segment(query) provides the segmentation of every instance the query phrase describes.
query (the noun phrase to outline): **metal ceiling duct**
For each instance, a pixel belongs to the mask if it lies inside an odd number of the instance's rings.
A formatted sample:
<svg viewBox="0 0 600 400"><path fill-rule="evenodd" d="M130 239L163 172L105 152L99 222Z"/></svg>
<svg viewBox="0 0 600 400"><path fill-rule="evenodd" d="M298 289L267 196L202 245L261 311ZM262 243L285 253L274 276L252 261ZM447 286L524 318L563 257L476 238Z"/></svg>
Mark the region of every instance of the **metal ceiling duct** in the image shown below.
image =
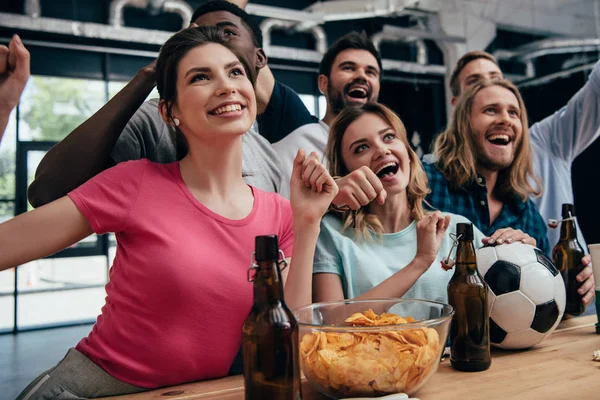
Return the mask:
<svg viewBox="0 0 600 400"><path fill-rule="evenodd" d="M301 49L286 47L272 45L271 36L273 29L279 29L290 31L297 31L298 25L296 21L291 21L271 18L262 21L260 25L263 35L263 46L267 55L273 58L283 59L316 63L320 63L323 55L328 49L326 35L322 27L316 26L309 28L308 31L312 33L315 38L316 44L316 50ZM377 47L382 41L391 40L415 43L417 47L417 63L408 61L390 60L388 59L382 60L384 70L402 72L415 74L444 75L446 72L446 67L442 65L428 65L427 50L423 39L414 37L408 38L400 38L392 35L395 33L393 29L384 29L379 36L375 35L372 39Z"/></svg>
<svg viewBox="0 0 600 400"><path fill-rule="evenodd" d="M31 17L34 18L39 18L41 15L41 11L40 0L25 0L24 7L24 11L26 15Z"/></svg>
<svg viewBox="0 0 600 400"><path fill-rule="evenodd" d="M381 42L397 42L413 44L416 46L417 51L417 55L416 60L418 65L428 65L428 60L427 49L424 40L419 38L409 37L405 37L397 36L392 33L384 31L380 31L372 36L371 40L378 51L381 52Z"/></svg>
<svg viewBox="0 0 600 400"><path fill-rule="evenodd" d="M325 2L319 1L309 6L306 10L315 13L319 13L323 15L323 22L361 19L399 15L409 12L407 8L415 6L419 0L371 0L367 1L363 0L331 0Z"/></svg>
<svg viewBox="0 0 600 400"><path fill-rule="evenodd" d="M554 80L561 78L566 77L579 72L586 72L591 70L595 67L596 63L591 63L567 69L538 78L525 80L516 84L521 89L526 87L537 86L550 83Z"/></svg>
<svg viewBox="0 0 600 400"><path fill-rule="evenodd" d="M143 44L162 45L171 36L172 32L134 28L123 26L123 8L128 7L134 7L142 9L156 10L162 4L162 11L177 12L182 16L184 27L189 25L193 11L184 1L176 0L115 0L111 2L109 16L111 25L43 17L39 17L39 12L35 11L39 4L39 0L26 0L26 10L37 17L0 12L0 26L19 31L28 31L43 32L105 40ZM266 20L260 25L265 33L265 49L272 58L302 61L319 64L328 47L326 34L321 26L313 26L303 30L298 21ZM272 29L280 29L310 32L315 39L317 49L311 50L271 45L271 33ZM445 66L435 65L426 65L426 61L420 55L419 59L423 64L413 62L392 60L383 60L384 70L393 71L399 71L415 74L443 75L447 72ZM132 50L107 48L102 51L120 54L137 53ZM283 18L296 11L281 8L277 10ZM316 17L310 13L306 12L297 12L303 16L308 15L310 21ZM151 52L146 52L143 56L150 56ZM57 42L56 46L67 46ZM90 51L96 51L89 47Z"/></svg>
<svg viewBox="0 0 600 400"><path fill-rule="evenodd" d="M161 45L172 36L173 32L124 27L114 27L110 25L44 17L34 18L27 16L9 13L0 13L0 26L19 31L32 31L40 33L51 33L123 42L127 42L156 45Z"/></svg>
<svg viewBox="0 0 600 400"><path fill-rule="evenodd" d="M546 55L575 53L600 50L600 39L596 38L571 38L567 39L547 39L530 43L519 47L514 50L501 50L494 52L494 56L498 59L515 59L521 61L526 61L541 57Z"/></svg>
<svg viewBox="0 0 600 400"><path fill-rule="evenodd" d="M188 5L185 1L179 0L166 0L163 4L162 10L167 13L175 13L181 16L182 20L182 28L188 27L191 22L192 17L194 11L192 7Z"/></svg>
<svg viewBox="0 0 600 400"><path fill-rule="evenodd" d="M351 20L406 14L414 14L423 15L422 11L408 9L418 4L418 0L331 0L324 2L319 1L315 3L303 10L296 10L251 3L246 6L245 11L250 14L264 17L297 22L297 31L307 30L315 26L321 25L327 22Z"/></svg>
<svg viewBox="0 0 600 400"><path fill-rule="evenodd" d="M395 71L413 74L431 75L444 76L447 71L446 66L442 65L423 65L412 62L395 60L386 59L382 59L382 63L384 71Z"/></svg>
<svg viewBox="0 0 600 400"><path fill-rule="evenodd" d="M248 14L253 15L281 20L301 22L313 22L317 24L320 24L324 22L322 16L320 14L297 10L284 8L251 3L248 3L244 9Z"/></svg>
<svg viewBox="0 0 600 400"><path fill-rule="evenodd" d="M124 26L123 9L126 7L134 7L140 9L144 9L148 7L148 0L114 0L110 3L109 14L109 24L115 27L120 27Z"/></svg>
<svg viewBox="0 0 600 400"><path fill-rule="evenodd" d="M594 51L600 51L600 39L596 38L567 38L557 39L547 39L534 42L521 46L513 50L498 50L492 54L499 60L515 60L525 63L525 77L519 81L535 78L536 73L535 66L533 61L537 58L548 55L559 54L567 54Z"/></svg>
<svg viewBox="0 0 600 400"><path fill-rule="evenodd" d="M140 9L161 10L164 12L175 13L181 16L182 20L182 28L189 26L194 11L184 0L164 0L160 1L152 0L113 0L110 5L109 14L109 24L115 27L120 27L124 26L123 11L125 7L132 7Z"/></svg>
<svg viewBox="0 0 600 400"><path fill-rule="evenodd" d="M293 28L297 25L296 22L271 18L261 21L260 27L263 34L263 46L266 52L272 47L271 42L271 34L274 29L279 29L290 32L298 32ZM320 53L325 53L328 49L326 34L323 28L319 26L313 26L305 31L310 32L315 40L316 51Z"/></svg>

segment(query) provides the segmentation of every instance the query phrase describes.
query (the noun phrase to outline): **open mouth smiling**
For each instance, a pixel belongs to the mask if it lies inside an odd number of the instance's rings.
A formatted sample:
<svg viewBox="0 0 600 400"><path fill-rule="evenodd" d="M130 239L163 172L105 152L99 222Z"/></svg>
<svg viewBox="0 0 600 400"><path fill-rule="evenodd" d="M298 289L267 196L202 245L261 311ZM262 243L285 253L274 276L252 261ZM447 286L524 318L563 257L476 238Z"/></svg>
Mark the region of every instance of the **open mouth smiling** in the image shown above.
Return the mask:
<svg viewBox="0 0 600 400"><path fill-rule="evenodd" d="M209 112L209 114L214 115L221 115L233 112L241 111L247 107L239 103L232 103L226 105L220 106L217 108Z"/></svg>
<svg viewBox="0 0 600 400"><path fill-rule="evenodd" d="M503 134L494 134L487 137L487 140L492 143L496 145L507 145L511 142L511 138L507 135Z"/></svg>
<svg viewBox="0 0 600 400"><path fill-rule="evenodd" d="M354 99L358 99L360 100L364 99L368 97L368 89L362 86L352 86L347 92L347 96Z"/></svg>
<svg viewBox="0 0 600 400"><path fill-rule="evenodd" d="M392 161L384 164L380 166L374 171L376 175L380 178L385 178L394 176L398 171L399 167L398 168L398 163Z"/></svg>

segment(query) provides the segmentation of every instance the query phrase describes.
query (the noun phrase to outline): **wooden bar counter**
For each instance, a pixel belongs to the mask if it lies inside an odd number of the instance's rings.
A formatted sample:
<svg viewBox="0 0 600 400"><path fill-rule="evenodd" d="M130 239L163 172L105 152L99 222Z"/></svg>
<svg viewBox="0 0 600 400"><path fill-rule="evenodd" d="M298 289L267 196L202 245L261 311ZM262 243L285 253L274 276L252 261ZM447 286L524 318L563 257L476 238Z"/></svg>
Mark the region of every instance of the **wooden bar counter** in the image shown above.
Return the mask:
<svg viewBox="0 0 600 400"><path fill-rule="evenodd" d="M437 372L415 396L422 400L465 400L469 399L486 400L533 400L600 399L600 363L592 360L593 351L600 350L600 335L596 334L594 326L597 319L595 315L566 320L562 322L553 334L539 345L529 350L521 351L504 351L493 349L492 354L493 358L491 368L487 371L475 373L466 373L455 371L447 359L441 362ZM159 399L164 400L183 399L187 400L198 399L240 400L244 398L243 376L234 376L225 378L170 387L137 394L106 398L111 400L124 399L138 400ZM319 394L304 380L303 387L303 400L323 400L327 398Z"/></svg>

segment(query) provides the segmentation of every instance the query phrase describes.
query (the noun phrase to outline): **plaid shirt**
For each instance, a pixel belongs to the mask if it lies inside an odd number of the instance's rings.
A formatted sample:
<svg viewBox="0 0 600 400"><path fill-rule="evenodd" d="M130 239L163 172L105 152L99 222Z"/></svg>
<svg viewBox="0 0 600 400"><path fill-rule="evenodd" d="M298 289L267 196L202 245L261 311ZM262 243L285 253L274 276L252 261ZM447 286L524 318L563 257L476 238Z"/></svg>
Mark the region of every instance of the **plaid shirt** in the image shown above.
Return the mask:
<svg viewBox="0 0 600 400"><path fill-rule="evenodd" d="M478 176L477 181L466 185L456 190L450 187L446 179L436 165L424 162L423 166L427 174L431 191L427 196L426 200L432 208L461 215L467 218L485 234L489 236L499 229L509 227L522 230L536 239L537 245L545 254L550 256L551 249L547 237L546 226L535 204L529 199L524 203L516 196L510 202L505 202L498 217L490 225L490 214L487 199L487 190L484 177Z"/></svg>

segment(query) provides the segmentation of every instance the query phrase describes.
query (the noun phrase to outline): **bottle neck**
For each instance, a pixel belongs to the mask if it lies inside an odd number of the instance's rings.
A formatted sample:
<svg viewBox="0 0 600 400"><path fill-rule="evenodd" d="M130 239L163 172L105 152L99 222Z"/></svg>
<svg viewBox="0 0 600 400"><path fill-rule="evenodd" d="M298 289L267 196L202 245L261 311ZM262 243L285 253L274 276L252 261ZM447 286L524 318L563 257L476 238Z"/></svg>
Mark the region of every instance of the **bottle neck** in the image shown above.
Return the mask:
<svg viewBox="0 0 600 400"><path fill-rule="evenodd" d="M283 293L283 284L280 271L276 260L269 260L267 261L261 261L257 263L258 265L254 279L254 304L275 304L284 300Z"/></svg>
<svg viewBox="0 0 600 400"><path fill-rule="evenodd" d="M476 255L474 246L472 241L468 240L459 240L457 248L455 270L457 274L473 274L477 271L476 264Z"/></svg>
<svg viewBox="0 0 600 400"><path fill-rule="evenodd" d="M576 239L577 237L577 230L575 222L575 219L571 219L569 220L564 221L561 223L560 234L560 240L569 240Z"/></svg>

